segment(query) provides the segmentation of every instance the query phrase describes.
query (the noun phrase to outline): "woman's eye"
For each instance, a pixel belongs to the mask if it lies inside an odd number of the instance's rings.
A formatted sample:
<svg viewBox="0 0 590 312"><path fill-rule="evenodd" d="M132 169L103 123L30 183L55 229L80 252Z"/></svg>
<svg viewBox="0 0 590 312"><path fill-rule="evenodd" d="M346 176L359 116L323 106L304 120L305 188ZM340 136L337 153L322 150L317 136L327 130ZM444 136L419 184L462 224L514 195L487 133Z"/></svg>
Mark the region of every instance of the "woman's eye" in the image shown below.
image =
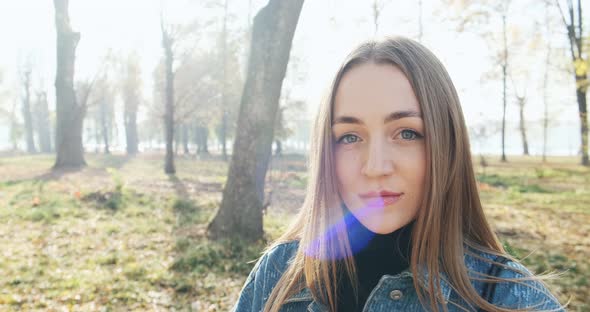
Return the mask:
<svg viewBox="0 0 590 312"><path fill-rule="evenodd" d="M410 130L406 129L402 131L401 134L402 139L407 140L415 140L421 138L422 136L418 133L412 130Z"/></svg>
<svg viewBox="0 0 590 312"><path fill-rule="evenodd" d="M360 141L360 139L358 136L351 134L347 134L338 139L337 143L342 144L351 144Z"/></svg>

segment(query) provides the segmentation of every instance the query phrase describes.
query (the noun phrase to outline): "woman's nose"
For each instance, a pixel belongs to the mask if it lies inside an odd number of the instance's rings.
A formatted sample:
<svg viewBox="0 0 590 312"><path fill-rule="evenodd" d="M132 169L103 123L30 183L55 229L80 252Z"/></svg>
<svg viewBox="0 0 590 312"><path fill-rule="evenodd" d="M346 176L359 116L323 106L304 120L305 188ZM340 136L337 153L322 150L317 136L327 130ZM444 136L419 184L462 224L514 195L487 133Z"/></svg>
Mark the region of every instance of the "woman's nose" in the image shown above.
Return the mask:
<svg viewBox="0 0 590 312"><path fill-rule="evenodd" d="M370 143L367 149L363 167L362 168L362 173L368 177L379 177L392 174L393 170L393 165L391 157L387 152L385 146L386 143L379 141Z"/></svg>

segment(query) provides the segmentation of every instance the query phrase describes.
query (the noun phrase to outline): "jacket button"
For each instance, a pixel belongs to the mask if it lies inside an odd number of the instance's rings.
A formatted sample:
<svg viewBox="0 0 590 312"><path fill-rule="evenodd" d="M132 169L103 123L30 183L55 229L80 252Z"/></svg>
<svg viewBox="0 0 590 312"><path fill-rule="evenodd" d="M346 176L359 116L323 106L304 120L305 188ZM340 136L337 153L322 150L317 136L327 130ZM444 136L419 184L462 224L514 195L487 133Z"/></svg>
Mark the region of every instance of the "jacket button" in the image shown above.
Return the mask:
<svg viewBox="0 0 590 312"><path fill-rule="evenodd" d="M400 300L403 296L403 295L402 291L398 290L394 290L390 292L390 298L393 300Z"/></svg>

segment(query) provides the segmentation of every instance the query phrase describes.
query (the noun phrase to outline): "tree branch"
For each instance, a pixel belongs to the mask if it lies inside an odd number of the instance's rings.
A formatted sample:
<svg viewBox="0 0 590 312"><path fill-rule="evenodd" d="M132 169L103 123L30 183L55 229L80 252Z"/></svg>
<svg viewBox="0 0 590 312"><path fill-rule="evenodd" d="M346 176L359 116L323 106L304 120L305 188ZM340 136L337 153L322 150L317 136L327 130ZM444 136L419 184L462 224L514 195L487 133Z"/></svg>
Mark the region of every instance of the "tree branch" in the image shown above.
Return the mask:
<svg viewBox="0 0 590 312"><path fill-rule="evenodd" d="M560 4L559 1L560 0L555 0L555 2L559 10L561 18L562 18L563 23L566 28L568 27L568 24L565 18L565 16L562 9Z"/></svg>
<svg viewBox="0 0 590 312"><path fill-rule="evenodd" d="M576 58L574 47L576 44L575 35L573 32L574 28L573 21L571 25L567 23L566 19L560 4L559 0L555 0L556 3L563 21L564 25L566 28L570 42L570 51L572 59L573 60L577 59ZM571 2L568 2L568 7L570 7ZM573 20L573 18L570 14L570 18L572 18Z"/></svg>
<svg viewBox="0 0 590 312"><path fill-rule="evenodd" d="M577 40L578 55L580 59L582 56L582 48L583 32L583 28L582 11L581 0L578 0L578 26L579 32L576 42Z"/></svg>

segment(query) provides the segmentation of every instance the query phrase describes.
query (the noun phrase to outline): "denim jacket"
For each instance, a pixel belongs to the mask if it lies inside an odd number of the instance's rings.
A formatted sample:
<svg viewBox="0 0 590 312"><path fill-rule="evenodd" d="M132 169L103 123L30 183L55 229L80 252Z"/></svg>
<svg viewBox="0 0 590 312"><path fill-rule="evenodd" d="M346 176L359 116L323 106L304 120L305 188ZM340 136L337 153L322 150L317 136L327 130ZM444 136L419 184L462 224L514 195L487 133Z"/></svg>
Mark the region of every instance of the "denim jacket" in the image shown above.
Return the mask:
<svg viewBox="0 0 590 312"><path fill-rule="evenodd" d="M298 247L298 242L294 241L281 244L266 252L257 263L249 275L243 287L238 300L233 308L233 312L257 312L262 311L272 290L289 265L289 261L294 257ZM407 270L395 276L384 275L372 291L365 304L363 311L371 312L392 311L426 311L429 307L423 307L419 300L413 284L413 274ZM565 311L554 296L538 281L498 282L491 303L505 308L516 309L529 309L533 311ZM311 312L330 311L326 306L314 300L309 289L305 289L287 299L280 311L285 312L307 311ZM442 277L440 287L445 300L446 306L449 312L460 311L478 311L463 300ZM466 254L464 258L468 271L485 273L489 272L490 264L475 257ZM518 278L524 275L503 268L497 276L504 278ZM509 261L507 265L525 273L530 274L521 264ZM483 292L485 284L480 281L472 280L472 284L479 293ZM481 254L481 256L492 259L493 255Z"/></svg>

